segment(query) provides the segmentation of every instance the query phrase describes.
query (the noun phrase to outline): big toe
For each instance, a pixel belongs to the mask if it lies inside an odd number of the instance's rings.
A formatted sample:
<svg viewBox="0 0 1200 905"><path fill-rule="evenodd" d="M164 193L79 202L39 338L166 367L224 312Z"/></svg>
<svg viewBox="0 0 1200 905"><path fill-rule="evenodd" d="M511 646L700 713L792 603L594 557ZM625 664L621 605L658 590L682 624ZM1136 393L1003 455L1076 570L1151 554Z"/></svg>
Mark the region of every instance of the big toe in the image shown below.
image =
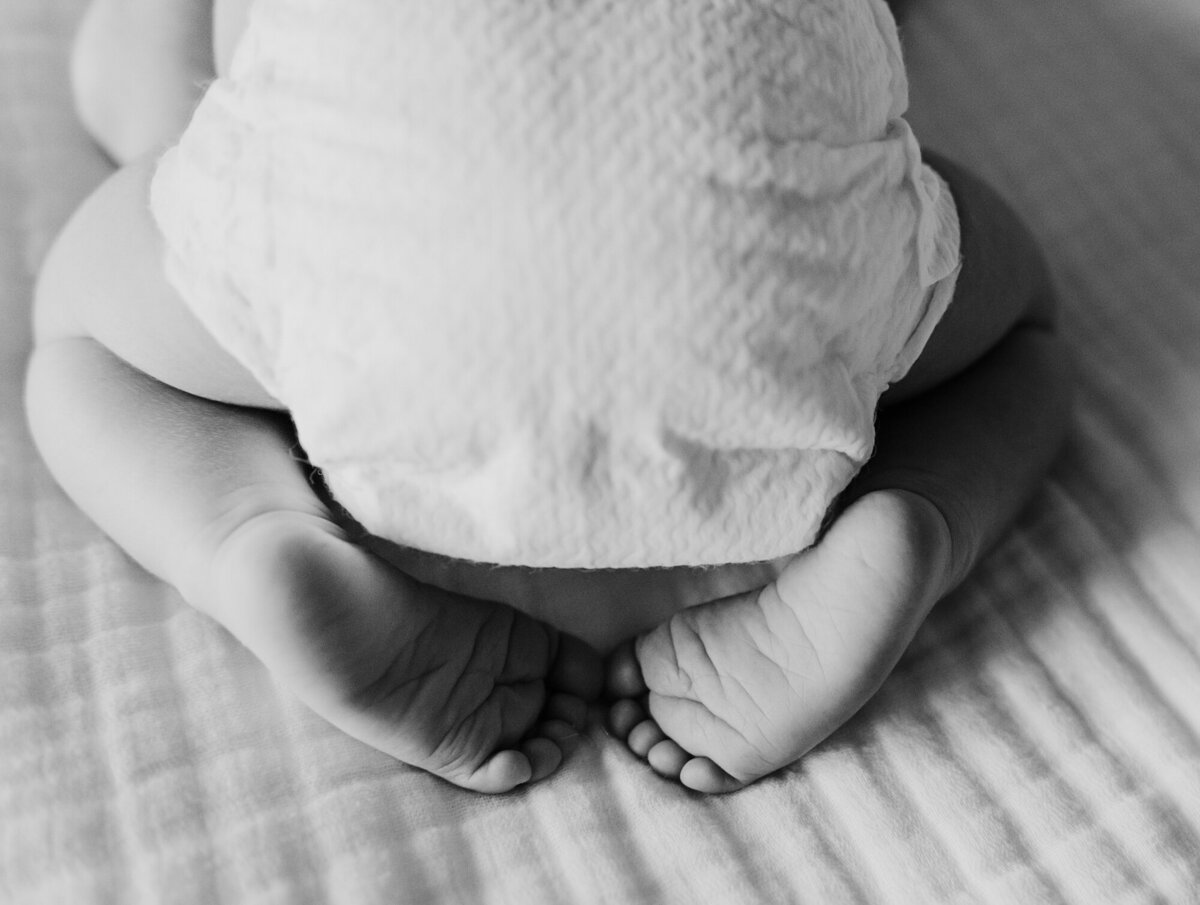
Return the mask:
<svg viewBox="0 0 1200 905"><path fill-rule="evenodd" d="M502 794L531 781L535 774L534 766L526 753L515 750L504 750L494 754L472 771L462 775L455 774L444 776L451 782L469 790L487 794ZM544 755L549 759L549 752L538 749L535 754ZM540 765L544 773L553 771L546 771L544 766Z"/></svg>
<svg viewBox="0 0 1200 905"><path fill-rule="evenodd" d="M622 741L626 741L634 728L646 720L646 713L641 704L630 698L621 698L611 705L608 716L608 726L612 733Z"/></svg>
<svg viewBox="0 0 1200 905"><path fill-rule="evenodd" d="M607 664L605 679L607 692L610 697L619 698L634 698L645 694L648 689L632 642L626 642L617 648L610 654Z"/></svg>
<svg viewBox="0 0 1200 905"><path fill-rule="evenodd" d="M698 757L690 760L680 768L678 778L681 783L692 790L707 794L725 794L745 787L745 783L733 777L708 758Z"/></svg>

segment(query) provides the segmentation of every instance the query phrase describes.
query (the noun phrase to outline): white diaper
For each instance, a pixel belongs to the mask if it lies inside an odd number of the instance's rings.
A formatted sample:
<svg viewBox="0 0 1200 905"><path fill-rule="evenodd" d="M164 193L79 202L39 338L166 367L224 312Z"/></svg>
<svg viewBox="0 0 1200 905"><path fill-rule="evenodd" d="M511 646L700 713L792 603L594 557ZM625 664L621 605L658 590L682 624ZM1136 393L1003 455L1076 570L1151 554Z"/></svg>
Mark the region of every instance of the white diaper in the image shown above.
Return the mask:
<svg viewBox="0 0 1200 905"><path fill-rule="evenodd" d="M212 85L179 145L163 158L153 186L153 207L166 239L169 277L208 329L292 412L305 450L340 502L372 532L408 546L483 562L582 568L707 564L773 559L810 545L828 506L871 453L878 395L912 365L951 298L960 253L957 216L947 186L926 166L906 121L907 86L893 19L882 0L258 0L229 77Z"/></svg>

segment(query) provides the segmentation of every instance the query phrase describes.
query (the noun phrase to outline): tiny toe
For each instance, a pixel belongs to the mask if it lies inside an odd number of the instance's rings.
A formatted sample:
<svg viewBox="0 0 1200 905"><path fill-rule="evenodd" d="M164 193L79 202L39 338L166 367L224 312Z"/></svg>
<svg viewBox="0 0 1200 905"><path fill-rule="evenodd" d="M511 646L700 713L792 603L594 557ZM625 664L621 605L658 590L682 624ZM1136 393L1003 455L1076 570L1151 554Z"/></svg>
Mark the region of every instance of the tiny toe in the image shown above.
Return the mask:
<svg viewBox="0 0 1200 905"><path fill-rule="evenodd" d="M563 754L559 746L552 739L539 737L528 739L521 743L520 749L527 759L531 768L531 775L528 781L533 782L541 781L554 772L561 764L563 760Z"/></svg>
<svg viewBox="0 0 1200 905"><path fill-rule="evenodd" d="M640 757L647 757L651 749L668 738L653 719L646 719L633 727L628 735L627 744L632 751Z"/></svg>
<svg viewBox="0 0 1200 905"><path fill-rule="evenodd" d="M583 641L563 632L559 636L557 652L549 679L551 687L586 701L596 700L604 688L604 662L598 653Z"/></svg>
<svg viewBox="0 0 1200 905"><path fill-rule="evenodd" d="M684 785L696 791L708 794L723 794L743 788L746 784L731 776L707 757L696 757L688 761L682 768L679 774L679 781Z"/></svg>
<svg viewBox="0 0 1200 905"><path fill-rule="evenodd" d="M647 690L636 655L634 643L626 642L613 651L609 658L606 671L607 693L613 697L635 697L645 694Z"/></svg>
<svg viewBox="0 0 1200 905"><path fill-rule="evenodd" d="M529 756L519 751L505 749L493 755L462 781L456 781L457 784L471 790L488 794L497 794L507 792L531 779L533 775L533 770Z"/></svg>
<svg viewBox="0 0 1200 905"><path fill-rule="evenodd" d="M540 723L535 729L533 735L537 737L549 739L559 745L565 754L569 748L573 748L578 744L582 737L577 729L564 721L551 719Z"/></svg>
<svg viewBox="0 0 1200 905"><path fill-rule="evenodd" d="M682 769L693 758L675 742L668 738L654 745L647 754L647 760L656 773L672 779L679 779Z"/></svg>
<svg viewBox="0 0 1200 905"><path fill-rule="evenodd" d="M586 727L587 721L587 704L580 698L574 695L560 693L551 695L544 709L543 714L546 719L557 720L564 722L580 730Z"/></svg>
<svg viewBox="0 0 1200 905"><path fill-rule="evenodd" d="M640 703L630 699L623 699L615 702L609 710L609 716L608 725L613 734L623 742L627 739L632 729L646 718L646 713Z"/></svg>

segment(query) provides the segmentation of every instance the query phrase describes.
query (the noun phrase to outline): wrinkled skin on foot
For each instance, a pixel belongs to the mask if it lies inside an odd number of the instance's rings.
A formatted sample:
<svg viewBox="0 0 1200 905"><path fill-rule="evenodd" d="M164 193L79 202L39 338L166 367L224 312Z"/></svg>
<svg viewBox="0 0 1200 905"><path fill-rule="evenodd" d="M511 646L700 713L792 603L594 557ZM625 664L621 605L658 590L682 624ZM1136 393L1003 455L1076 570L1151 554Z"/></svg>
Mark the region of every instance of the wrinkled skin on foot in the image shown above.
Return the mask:
<svg viewBox="0 0 1200 905"><path fill-rule="evenodd" d="M927 576L950 568L949 534L944 520L932 505L910 493L885 492L867 495L842 514L818 544L793 558L776 581L762 589L690 608L614 652L608 662L608 692L617 699L609 711L609 728L656 771L698 792L731 792L796 761L857 711L888 675L937 597Z"/></svg>
<svg viewBox="0 0 1200 905"><path fill-rule="evenodd" d="M587 701L598 696L603 680L599 656L580 641L507 606L465 598L419 584L346 538L330 521L292 513L276 513L249 521L222 543L214 562L209 610L266 664L282 685L337 727L406 763L428 771L466 789L495 794L546 777L562 763L564 747L584 724Z"/></svg>

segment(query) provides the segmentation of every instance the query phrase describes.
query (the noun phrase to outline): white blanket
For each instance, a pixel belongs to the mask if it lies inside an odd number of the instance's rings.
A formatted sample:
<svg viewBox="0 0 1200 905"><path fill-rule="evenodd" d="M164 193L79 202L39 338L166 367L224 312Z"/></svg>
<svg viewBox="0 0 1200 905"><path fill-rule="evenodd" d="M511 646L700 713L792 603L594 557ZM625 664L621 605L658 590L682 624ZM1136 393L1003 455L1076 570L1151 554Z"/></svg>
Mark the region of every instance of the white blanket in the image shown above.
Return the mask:
<svg viewBox="0 0 1200 905"><path fill-rule="evenodd" d="M1200 287L1200 7L1183 0L912 0L906 29L917 134L983 172L1009 195L1045 243L1063 290L1064 326L1079 370L1079 400L1069 446L1037 500L970 582L937 610L876 700L800 765L733 796L704 800L662 782L596 729L548 784L496 800L461 792L350 741L274 689L264 671L230 637L132 564L58 492L31 448L19 403L32 275L51 235L105 168L71 118L63 56L79 0L2 0L0 29L0 902L29 903L546 903L1079 903L1200 901Z"/></svg>

